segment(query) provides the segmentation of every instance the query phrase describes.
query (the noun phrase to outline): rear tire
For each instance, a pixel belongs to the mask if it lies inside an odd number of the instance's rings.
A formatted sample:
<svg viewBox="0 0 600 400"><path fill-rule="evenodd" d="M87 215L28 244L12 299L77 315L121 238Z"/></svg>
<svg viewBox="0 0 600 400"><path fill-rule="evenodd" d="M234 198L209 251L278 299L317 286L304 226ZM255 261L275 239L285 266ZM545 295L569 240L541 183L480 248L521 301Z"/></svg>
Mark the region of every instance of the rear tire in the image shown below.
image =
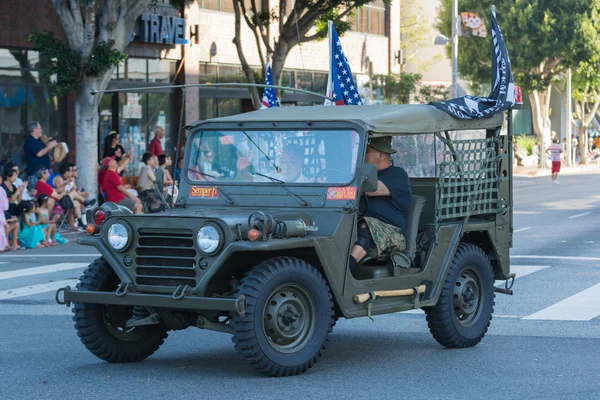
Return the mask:
<svg viewBox="0 0 600 400"><path fill-rule="evenodd" d="M487 256L482 249L472 244L461 243L458 247L441 292L440 297L436 305L424 309L427 317L428 326L431 333L438 343L449 348L462 348L474 346L481 341L487 331L491 321L495 303L494 283L492 266Z"/></svg>
<svg viewBox="0 0 600 400"><path fill-rule="evenodd" d="M162 324L125 328L125 322L132 316L133 306L122 306L85 303L74 303L73 311L74 315L75 328L81 341L90 352L100 358L109 362L118 363L134 362L143 360L151 355L161 346L168 335L166 327ZM102 258L98 258L85 270L76 288L81 291L96 291L109 292L114 291L119 283L118 277L106 261Z"/></svg>
<svg viewBox="0 0 600 400"><path fill-rule="evenodd" d="M266 375L281 377L301 374L316 363L322 352L335 323L333 304L330 289L320 272L305 261L290 257L280 257L263 262L252 269L241 281L238 287L237 295L244 295L247 303L247 311L243 317L236 314L232 317L233 340L236 350L256 369Z"/></svg>

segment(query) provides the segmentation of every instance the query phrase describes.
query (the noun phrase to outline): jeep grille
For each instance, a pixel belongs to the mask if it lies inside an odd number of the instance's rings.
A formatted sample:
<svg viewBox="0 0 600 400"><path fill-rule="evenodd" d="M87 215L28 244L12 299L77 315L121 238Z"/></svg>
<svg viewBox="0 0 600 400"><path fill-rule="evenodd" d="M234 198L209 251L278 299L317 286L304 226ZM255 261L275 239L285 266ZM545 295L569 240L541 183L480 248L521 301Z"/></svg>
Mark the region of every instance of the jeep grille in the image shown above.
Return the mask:
<svg viewBox="0 0 600 400"><path fill-rule="evenodd" d="M136 283L140 285L161 286L177 286L181 284L193 287L196 285L196 260L197 252L194 246L193 231L188 229L142 229L137 230L139 234L135 251L136 255L135 261L136 267Z"/></svg>

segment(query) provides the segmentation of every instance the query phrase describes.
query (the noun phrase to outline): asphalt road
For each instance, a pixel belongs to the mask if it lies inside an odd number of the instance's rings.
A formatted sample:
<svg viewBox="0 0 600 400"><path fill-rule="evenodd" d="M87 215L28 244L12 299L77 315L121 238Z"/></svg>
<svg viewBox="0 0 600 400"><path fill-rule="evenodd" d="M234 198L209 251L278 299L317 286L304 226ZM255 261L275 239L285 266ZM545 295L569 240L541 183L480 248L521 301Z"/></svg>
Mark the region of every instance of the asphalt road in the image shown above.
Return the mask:
<svg viewBox="0 0 600 400"><path fill-rule="evenodd" d="M357 398L466 399L600 399L600 253L597 249L600 242L600 174L561 176L561 185L551 185L548 177L516 179L515 184L514 247L511 253L512 268L518 275L512 296L497 295L494 319L485 339L475 348L456 350L443 349L430 335L423 314L419 311L375 317L374 323L367 319L340 320L322 359L307 374L289 378L266 378L254 372L235 352L229 335L195 329L173 332L158 352L145 361L135 364L109 364L92 356L78 340L67 308L56 305L53 299L55 288L75 281L94 256L94 250L74 245L0 255L0 399L188 398L209 399L233 398L254 399Z"/></svg>

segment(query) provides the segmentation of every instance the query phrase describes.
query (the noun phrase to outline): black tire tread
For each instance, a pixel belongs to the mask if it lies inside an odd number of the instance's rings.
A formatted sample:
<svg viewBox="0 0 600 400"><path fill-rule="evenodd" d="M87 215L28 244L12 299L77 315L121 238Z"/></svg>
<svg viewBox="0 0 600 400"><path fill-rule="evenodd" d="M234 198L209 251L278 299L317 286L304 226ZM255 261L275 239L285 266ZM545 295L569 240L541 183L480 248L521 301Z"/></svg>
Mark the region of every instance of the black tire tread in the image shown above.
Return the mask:
<svg viewBox="0 0 600 400"><path fill-rule="evenodd" d="M244 294L247 304L247 309L244 318L235 313L232 319L232 324L234 332L232 339L235 348L253 368L266 375L280 377L298 375L305 372L314 365L324 349L335 324L334 317L334 306L331 292L327 283L320 272L311 265L300 259L292 257L277 257L263 262L247 272L240 282L236 295ZM282 366L269 359L260 348L253 327L253 322L256 304L261 292L261 287L277 274L291 269L298 269L308 273L326 288L329 301L328 333L320 349L310 360L299 366L292 367Z"/></svg>
<svg viewBox="0 0 600 400"><path fill-rule="evenodd" d="M463 260L467 257L475 253L484 258L490 271L493 273L492 267L486 254L480 247L469 243L461 243L458 247L444 283L442 289L438 303L432 307L424 308L429 329L432 335L437 342L442 345L449 348L464 348L474 346L480 342L486 334L491 322L495 304L495 293L492 292L492 307L490 317L483 331L476 337L471 339L465 338L455 329L451 318L455 318L454 312L448 312L448 302L452 302L451 298L454 284L453 277L457 274ZM491 283L493 286L493 277Z"/></svg>
<svg viewBox="0 0 600 400"><path fill-rule="evenodd" d="M161 325L152 326L151 333L141 345L134 342L129 342L125 349L114 345L119 341L106 332L97 328L96 310L100 305L85 303L74 303L73 312L73 319L77 333L81 341L90 352L99 358L112 363L124 363L141 361L153 354L161 346L168 335L167 329ZM105 260L101 257L93 261L83 273L77 286L79 291L101 291L103 283L109 279L113 279L114 272Z"/></svg>

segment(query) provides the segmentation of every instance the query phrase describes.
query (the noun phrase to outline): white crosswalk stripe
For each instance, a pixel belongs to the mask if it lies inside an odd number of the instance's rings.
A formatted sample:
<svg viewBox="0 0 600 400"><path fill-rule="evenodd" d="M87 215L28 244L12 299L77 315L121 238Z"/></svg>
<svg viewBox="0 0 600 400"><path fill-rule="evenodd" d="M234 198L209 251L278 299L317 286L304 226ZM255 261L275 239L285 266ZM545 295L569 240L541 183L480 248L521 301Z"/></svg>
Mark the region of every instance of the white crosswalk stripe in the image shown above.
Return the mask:
<svg viewBox="0 0 600 400"><path fill-rule="evenodd" d="M10 279L12 278L28 276L50 273L55 272L75 269L79 269L87 266L89 264L83 263L60 263L58 264L54 264L38 267L15 270L3 272L0 272L0 280Z"/></svg>
<svg viewBox="0 0 600 400"><path fill-rule="evenodd" d="M0 300L12 299L14 298L28 296L47 292L51 292L68 285L74 288L79 280L77 279L69 279L48 283L29 286L11 289L4 291L0 291Z"/></svg>
<svg viewBox="0 0 600 400"><path fill-rule="evenodd" d="M0 290L0 300L3 304L0 308L0 315L8 314L31 315L67 315L70 310L61 308L54 304L54 291L68 285L74 288L78 281L69 271L86 268L87 263L73 263L65 262L0 272L0 281L3 285L4 290ZM545 308L531 311L517 315L496 315L496 317L515 318L526 320L571 321L588 321L600 316L600 283L597 284L559 301ZM510 271L516 274L516 280L533 275L552 268L548 265L523 265L513 264ZM11 301L13 299L20 299L33 295L36 301L42 297L45 304L27 304L27 302ZM20 284L13 285L18 287L8 289L11 285L11 280L17 280ZM504 287L504 281L496 281L495 286ZM513 314L512 309L505 309L503 314ZM423 310L412 310L407 313L423 313ZM528 281L529 286L535 282L536 277L530 277L535 281ZM0 262L0 264L10 264L7 262ZM48 282L51 279L55 281ZM597 282L589 282L593 284Z"/></svg>
<svg viewBox="0 0 600 400"><path fill-rule="evenodd" d="M523 318L523 319L538 320L588 321L600 315L600 284L595 285L540 311Z"/></svg>

